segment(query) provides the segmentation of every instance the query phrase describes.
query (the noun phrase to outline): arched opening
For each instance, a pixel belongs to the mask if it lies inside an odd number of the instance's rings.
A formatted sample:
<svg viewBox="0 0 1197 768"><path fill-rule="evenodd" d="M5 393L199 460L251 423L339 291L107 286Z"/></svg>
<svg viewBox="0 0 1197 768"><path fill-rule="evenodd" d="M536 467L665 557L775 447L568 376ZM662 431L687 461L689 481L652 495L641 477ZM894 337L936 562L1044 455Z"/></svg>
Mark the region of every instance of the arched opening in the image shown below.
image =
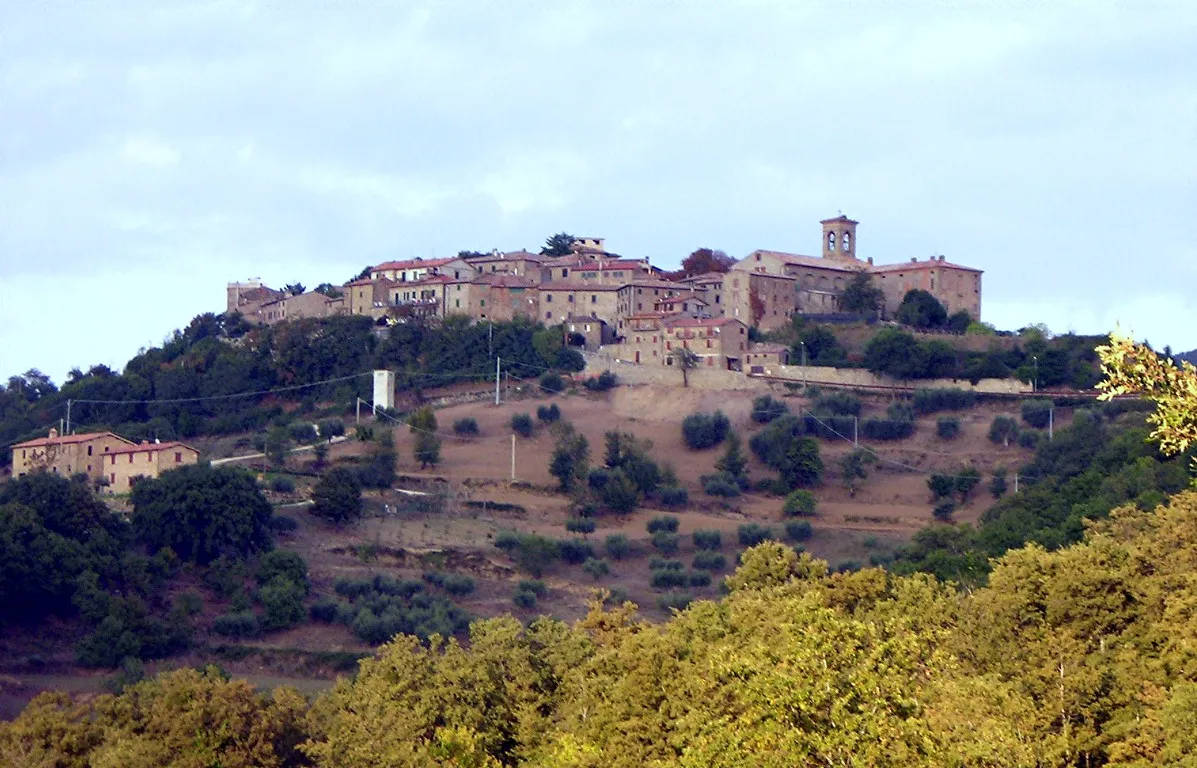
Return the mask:
<svg viewBox="0 0 1197 768"><path fill-rule="evenodd" d="M851 248L851 234L846 232L842 236L841 244L842 250L846 253L850 252Z"/></svg>
<svg viewBox="0 0 1197 768"><path fill-rule="evenodd" d="M835 252L836 243L835 232L829 232L827 236L827 248L829 252Z"/></svg>

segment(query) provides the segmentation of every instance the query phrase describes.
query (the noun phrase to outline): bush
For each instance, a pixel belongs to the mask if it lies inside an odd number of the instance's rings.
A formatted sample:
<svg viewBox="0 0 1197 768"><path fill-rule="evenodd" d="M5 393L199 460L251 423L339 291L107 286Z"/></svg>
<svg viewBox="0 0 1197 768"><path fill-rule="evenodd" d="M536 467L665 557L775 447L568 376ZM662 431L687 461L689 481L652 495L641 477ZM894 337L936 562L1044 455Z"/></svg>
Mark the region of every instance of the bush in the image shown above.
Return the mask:
<svg viewBox="0 0 1197 768"><path fill-rule="evenodd" d="M677 531L680 523L679 518L669 515L664 515L651 518L646 525L647 533L654 534L661 531L673 533Z"/></svg>
<svg viewBox="0 0 1197 768"><path fill-rule="evenodd" d="M805 520L790 520L785 522L784 527L786 538L792 541L798 542L807 540L812 536L813 532L812 526L810 522Z"/></svg>
<svg viewBox="0 0 1197 768"><path fill-rule="evenodd" d="M720 531L716 530L701 530L695 530L692 534L692 538L695 548L702 550L718 550L722 545L722 535Z"/></svg>
<svg viewBox="0 0 1197 768"><path fill-rule="evenodd" d="M859 398L849 393L843 392L835 392L818 398L813 404L813 409L816 413L843 416L859 416L862 409L862 404Z"/></svg>
<svg viewBox="0 0 1197 768"><path fill-rule="evenodd" d="M713 475L704 475L701 479L705 491L708 495L726 498L731 498L739 496L741 491L736 477L727 472L721 472Z"/></svg>
<svg viewBox="0 0 1197 768"><path fill-rule="evenodd" d="M619 560L627 556L631 551L631 546L627 536L620 534L613 534L607 536L604 542L604 548L608 556L615 560Z"/></svg>
<svg viewBox="0 0 1197 768"><path fill-rule="evenodd" d="M1008 446L1011 441L1017 439L1019 429L1016 420L1009 416L999 415L994 418L991 424L988 435L991 442L998 443Z"/></svg>
<svg viewBox="0 0 1197 768"><path fill-rule="evenodd" d="M706 571L717 572L723 570L726 566L726 559L723 554L717 552L705 551L701 551L695 554L692 565L693 568Z"/></svg>
<svg viewBox="0 0 1197 768"><path fill-rule="evenodd" d="M658 570L652 571L650 579L650 586L655 589L667 589L685 586L688 582L685 572L678 570L670 569L668 570Z"/></svg>
<svg viewBox="0 0 1197 768"><path fill-rule="evenodd" d="M913 400L914 412L921 414L929 414L947 410L962 410L974 407L977 402L977 394L971 391L954 388L922 388L915 391Z"/></svg>
<svg viewBox="0 0 1197 768"><path fill-rule="evenodd" d="M664 506L671 508L675 508L682 507L688 504L688 493L686 489L675 486L666 486L658 489L657 495L660 503Z"/></svg>
<svg viewBox="0 0 1197 768"><path fill-rule="evenodd" d="M583 565L583 570L596 581L610 573L610 565L604 560L598 559L591 557L586 560Z"/></svg>
<svg viewBox="0 0 1197 768"><path fill-rule="evenodd" d="M522 590L517 590L513 597L513 603L518 607L526 610L534 608L537 602L537 595L531 592Z"/></svg>
<svg viewBox="0 0 1197 768"><path fill-rule="evenodd" d="M583 539L566 539L558 542L558 550L563 561L570 564L580 564L585 562L588 558L592 558L594 553L591 545Z"/></svg>
<svg viewBox="0 0 1197 768"><path fill-rule="evenodd" d="M650 570L675 570L680 571L684 570L684 564L680 561L656 557L652 557L649 562Z"/></svg>
<svg viewBox="0 0 1197 768"><path fill-rule="evenodd" d="M525 591L530 592L538 597L544 597L548 591L546 586L542 580L521 580L516 587L521 591Z"/></svg>
<svg viewBox="0 0 1197 768"><path fill-rule="evenodd" d="M310 509L312 513L338 525L360 516L362 508L361 489L360 479L357 474L344 467L334 467L327 472L315 486L312 493L313 503Z"/></svg>
<svg viewBox="0 0 1197 768"><path fill-rule="evenodd" d="M272 491L280 493L292 493L295 489L295 483L291 478L283 475L274 475L269 482L269 486Z"/></svg>
<svg viewBox="0 0 1197 768"><path fill-rule="evenodd" d="M480 431L476 419L469 417L464 417L453 422L453 430L456 435L464 437L471 437L479 435Z"/></svg>
<svg viewBox="0 0 1197 768"><path fill-rule="evenodd" d="M658 600L659 607L667 611L683 611L692 603L694 598L692 596L683 594L669 594L661 596Z"/></svg>
<svg viewBox="0 0 1197 768"><path fill-rule="evenodd" d="M278 535L287 534L293 532L298 528L298 524L296 520L288 516L275 514L269 519L268 524L271 531Z"/></svg>
<svg viewBox="0 0 1197 768"><path fill-rule="evenodd" d="M960 420L954 417L941 417L937 419L936 433L939 438L947 440L952 440L959 436L960 430Z"/></svg>
<svg viewBox="0 0 1197 768"><path fill-rule="evenodd" d="M997 499L1003 496L1008 490L1006 471L1002 469L994 471L990 486L990 491L993 498Z"/></svg>
<svg viewBox="0 0 1197 768"><path fill-rule="evenodd" d="M309 586L307 565L303 558L296 552L276 549L263 555L260 559L255 577L259 585L266 585L278 577L283 577L302 587L305 597L308 592Z"/></svg>
<svg viewBox="0 0 1197 768"><path fill-rule="evenodd" d="M725 439L730 426L728 418L719 410L711 414L700 412L692 413L684 419L682 426L683 436L686 443L692 450L703 450L719 444Z"/></svg>
<svg viewBox="0 0 1197 768"><path fill-rule="evenodd" d="M292 439L298 443L307 444L315 442L318 438L316 427L311 424L293 424L288 428L288 433Z"/></svg>
<svg viewBox="0 0 1197 768"><path fill-rule="evenodd" d="M1039 429L1046 428L1050 422L1053 405L1052 400L1042 399L1031 399L1022 401L1021 406L1021 418L1027 425Z"/></svg>
<svg viewBox="0 0 1197 768"><path fill-rule="evenodd" d="M510 424L514 432L523 437L527 438L532 436L534 429L534 423L530 414L526 413L517 413L512 416Z"/></svg>
<svg viewBox="0 0 1197 768"><path fill-rule="evenodd" d="M312 619L323 623L333 623L337 621L338 615L342 613L343 607L347 607L349 604L343 601L339 601L330 597L322 597L312 605L309 612Z"/></svg>
<svg viewBox="0 0 1197 768"><path fill-rule="evenodd" d="M495 546L503 550L522 568L538 578L544 569L561 557L558 542L535 534L519 533L507 531L496 536Z"/></svg>
<svg viewBox="0 0 1197 768"><path fill-rule="evenodd" d="M754 422L762 424L767 423L790 413L787 405L780 400L774 398L770 395L765 395L754 399L751 417Z"/></svg>
<svg viewBox="0 0 1197 768"><path fill-rule="evenodd" d="M782 496L786 495L789 489L785 482L777 478L762 478L753 485L754 490L759 493L775 496Z"/></svg>
<svg viewBox="0 0 1197 768"><path fill-rule="evenodd" d="M604 371L596 377L587 379L584 383L586 389L593 392L601 392L609 390L616 386L618 382L616 375L609 371Z"/></svg>
<svg viewBox="0 0 1197 768"><path fill-rule="evenodd" d="M358 441L365 442L374 441L375 433L373 427L362 425L355 426L355 436Z"/></svg>
<svg viewBox="0 0 1197 768"><path fill-rule="evenodd" d="M602 502L609 510L618 514L627 514L635 510L639 502L639 493L636 486L622 469L608 471L607 479L599 493Z"/></svg>
<svg viewBox="0 0 1197 768"><path fill-rule="evenodd" d="M537 418L542 422L548 424L560 420L561 416L561 411L559 407L555 402L547 406L543 405L538 406L537 411Z"/></svg>
<svg viewBox="0 0 1197 768"><path fill-rule="evenodd" d="M705 587L710 585L712 580L711 573L701 570L691 571L686 574L686 578L687 584L691 587Z"/></svg>
<svg viewBox="0 0 1197 768"><path fill-rule="evenodd" d="M1023 430L1018 434L1017 442L1020 447L1031 449L1035 449L1040 443L1042 436L1041 432L1034 430Z"/></svg>
<svg viewBox="0 0 1197 768"><path fill-rule="evenodd" d="M954 475L934 474L927 479L927 485L935 500L952 496L956 489Z"/></svg>
<svg viewBox="0 0 1197 768"><path fill-rule="evenodd" d="M810 516L815 514L817 503L815 496L808 490L796 490L789 494L783 503L782 512L785 517Z"/></svg>
<svg viewBox="0 0 1197 768"><path fill-rule="evenodd" d="M251 611L240 611L225 614L218 617L213 621L212 630L218 634L235 638L249 638L257 636L260 630L258 619Z"/></svg>
<svg viewBox="0 0 1197 768"><path fill-rule="evenodd" d="M320 436L325 439L330 439L334 437L339 437L345 435L345 425L341 420L334 419L320 422L318 427Z"/></svg>
<svg viewBox="0 0 1197 768"><path fill-rule="evenodd" d="M762 543L764 541L775 538L771 528L754 523L740 525L737 530L737 535L739 542L742 546L749 547Z"/></svg>
<svg viewBox="0 0 1197 768"><path fill-rule="evenodd" d="M652 547L663 554L672 554L678 551L680 544L680 537L678 534L665 531L658 531L651 536Z"/></svg>
<svg viewBox="0 0 1197 768"><path fill-rule="evenodd" d="M264 631L275 631L302 624L307 615L303 602L308 590L305 577L303 584L299 584L282 575L278 575L258 591L258 599L264 609L260 624Z"/></svg>
<svg viewBox="0 0 1197 768"><path fill-rule="evenodd" d="M912 435L916 429L913 420L888 418L884 419L870 418L860 424L861 434L868 439L886 441L903 439Z"/></svg>
<svg viewBox="0 0 1197 768"><path fill-rule="evenodd" d="M954 512L956 508L955 502L949 500L936 505L933 510L933 515L936 520L946 523L950 523Z"/></svg>
<svg viewBox="0 0 1197 768"><path fill-rule="evenodd" d="M559 394L565 390L565 383L562 377L558 374L554 372L547 372L540 377L539 382L540 389L547 394Z"/></svg>
<svg viewBox="0 0 1197 768"><path fill-rule="evenodd" d="M454 596L462 596L472 593L476 587L475 579L467 575L451 573L447 574L439 572L429 572L424 574L424 580L442 589L447 593Z"/></svg>
<svg viewBox="0 0 1197 768"><path fill-rule="evenodd" d="M567 531L573 533L589 534L595 531L596 527L596 523L593 519L585 518L567 518L565 525Z"/></svg>

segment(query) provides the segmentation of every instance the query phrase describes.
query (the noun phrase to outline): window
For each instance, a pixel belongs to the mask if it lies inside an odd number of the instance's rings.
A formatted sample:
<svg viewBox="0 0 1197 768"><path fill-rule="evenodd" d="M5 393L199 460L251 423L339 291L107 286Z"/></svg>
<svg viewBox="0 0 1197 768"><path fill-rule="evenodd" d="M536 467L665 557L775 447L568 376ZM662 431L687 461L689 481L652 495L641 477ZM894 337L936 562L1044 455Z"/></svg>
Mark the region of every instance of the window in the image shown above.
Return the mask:
<svg viewBox="0 0 1197 768"><path fill-rule="evenodd" d="M548 310L545 314L545 318L551 320L552 316L552 312Z"/></svg>
<svg viewBox="0 0 1197 768"><path fill-rule="evenodd" d="M460 308L460 299L456 299L455 302L455 308Z"/></svg>
<svg viewBox="0 0 1197 768"><path fill-rule="evenodd" d="M642 303L640 303L638 302L636 306L637 306L637 312L642 311Z"/></svg>
<svg viewBox="0 0 1197 768"><path fill-rule="evenodd" d="M851 233L845 232L842 237L841 247L844 252L850 251L851 245Z"/></svg>
<svg viewBox="0 0 1197 768"><path fill-rule="evenodd" d="M828 251L834 252L835 248L835 232L829 232L827 238L827 247Z"/></svg>
<svg viewBox="0 0 1197 768"><path fill-rule="evenodd" d="M134 459L134 455L133 453L129 453L128 455L130 464L133 463Z"/></svg>
<svg viewBox="0 0 1197 768"><path fill-rule="evenodd" d="M712 347L711 340L709 339L708 338L706 342L706 346L709 350Z"/></svg>
<svg viewBox="0 0 1197 768"><path fill-rule="evenodd" d="M88 464L87 467L87 471L90 473L92 470L92 465Z"/></svg>
<svg viewBox="0 0 1197 768"><path fill-rule="evenodd" d="M117 456L114 455L110 456L112 466L113 465L115 465L116 461L116 457Z"/></svg>
<svg viewBox="0 0 1197 768"><path fill-rule="evenodd" d="M574 303L575 296L571 293L568 297L568 303Z"/></svg>
<svg viewBox="0 0 1197 768"><path fill-rule="evenodd" d="M562 268L562 275L560 275L564 278L569 276L569 272L568 268Z"/></svg>
<svg viewBox="0 0 1197 768"><path fill-rule="evenodd" d="M755 260L759 262L760 260L761 262L761 253L760 255L759 253L755 255Z"/></svg>
<svg viewBox="0 0 1197 768"><path fill-rule="evenodd" d="M597 303L597 295L593 294L591 296L591 302L592 304Z"/></svg>
<svg viewBox="0 0 1197 768"><path fill-rule="evenodd" d="M552 303L553 298L553 294L547 294L545 298L546 303Z"/></svg>
<svg viewBox="0 0 1197 768"><path fill-rule="evenodd" d="M110 484L114 485L116 482L116 477L114 473L110 475Z"/></svg>
<svg viewBox="0 0 1197 768"><path fill-rule="evenodd" d="M481 300L480 301L480 307L485 307L486 305L486 301L487 300L483 299Z"/></svg>
<svg viewBox="0 0 1197 768"><path fill-rule="evenodd" d="M87 455L92 457L93 453L93 446L88 444L87 449Z"/></svg>

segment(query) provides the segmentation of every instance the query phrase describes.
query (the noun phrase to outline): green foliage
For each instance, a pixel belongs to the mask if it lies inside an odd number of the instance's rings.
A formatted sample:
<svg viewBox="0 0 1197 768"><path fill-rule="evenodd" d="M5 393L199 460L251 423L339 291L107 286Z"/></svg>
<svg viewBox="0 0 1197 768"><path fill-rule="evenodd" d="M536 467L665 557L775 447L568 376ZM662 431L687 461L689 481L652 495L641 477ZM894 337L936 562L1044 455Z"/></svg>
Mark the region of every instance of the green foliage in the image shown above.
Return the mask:
<svg viewBox="0 0 1197 768"><path fill-rule="evenodd" d="M701 550L716 550L722 547L722 533L717 530L709 530L697 529L692 534L692 538L695 548Z"/></svg>
<svg viewBox="0 0 1197 768"><path fill-rule="evenodd" d="M279 493L292 493L295 489L295 483L291 478L285 475L276 475L270 478L269 485L270 489Z"/></svg>
<svg viewBox="0 0 1197 768"><path fill-rule="evenodd" d="M477 421L472 417L464 417L456 420L453 424L453 430L456 435L464 437L473 437L478 436L480 432Z"/></svg>
<svg viewBox="0 0 1197 768"><path fill-rule="evenodd" d="M774 398L770 395L764 395L754 399L751 417L754 423L765 424L790 413L788 406L782 401Z"/></svg>
<svg viewBox="0 0 1197 768"><path fill-rule="evenodd" d="M862 409L862 404L859 398L849 393L843 392L833 392L826 395L822 395L815 400L812 407L816 413L822 415L859 416Z"/></svg>
<svg viewBox="0 0 1197 768"><path fill-rule="evenodd" d="M817 442L803 435L804 429L802 421L794 417L787 416L775 420L755 435L749 442L751 449L763 463L779 472L781 482L787 490L817 485L822 476L823 466Z"/></svg>
<svg viewBox="0 0 1197 768"><path fill-rule="evenodd" d="M555 402L547 406L543 405L538 406L537 411L537 418L542 422L548 424L558 421L561 417L561 412L559 407Z"/></svg>
<svg viewBox="0 0 1197 768"><path fill-rule="evenodd" d="M315 442L318 438L316 425L305 423L293 423L288 429L288 433L291 439L297 443L304 444L310 444Z"/></svg>
<svg viewBox="0 0 1197 768"><path fill-rule="evenodd" d="M596 581L610 573L610 567L607 561L590 557L583 564L583 570Z"/></svg>
<svg viewBox="0 0 1197 768"><path fill-rule="evenodd" d="M795 490L785 498L782 508L782 513L784 517L813 516L816 511L817 501L813 493L807 490Z"/></svg>
<svg viewBox="0 0 1197 768"><path fill-rule="evenodd" d="M835 334L826 326L808 323L802 315L795 313L791 322L797 338L791 348L790 358L793 363L800 364L805 360L806 365L825 366L840 366L847 360L847 351L839 342Z"/></svg>
<svg viewBox="0 0 1197 768"><path fill-rule="evenodd" d="M704 550L696 553L691 566L695 569L716 572L722 571L726 566L726 559L722 553Z"/></svg>
<svg viewBox="0 0 1197 768"><path fill-rule="evenodd" d="M919 329L935 329L944 327L948 320L948 314L946 308L929 292L919 289L915 289L907 292L895 313L894 318L899 323Z"/></svg>
<svg viewBox="0 0 1197 768"><path fill-rule="evenodd" d="M853 276L845 287L839 298L839 306L841 311L852 313L872 315L880 311L884 306L884 295L881 289L875 285L871 275L866 272L860 272Z"/></svg>
<svg viewBox="0 0 1197 768"><path fill-rule="evenodd" d="M218 634L239 639L256 637L262 630L257 616L249 611L238 611L224 614L218 617L213 621L212 630Z"/></svg>
<svg viewBox="0 0 1197 768"><path fill-rule="evenodd" d="M960 422L958 418L945 416L937 418L936 433L940 439L949 440L954 440L959 436L960 430Z"/></svg>
<svg viewBox="0 0 1197 768"><path fill-rule="evenodd" d="M677 552L680 546L680 535L664 530L659 530L651 534L651 541L653 548L657 551L663 554L673 554Z"/></svg>
<svg viewBox="0 0 1197 768"><path fill-rule="evenodd" d="M1053 406L1052 401L1047 399L1029 399L1022 401L1020 409L1023 422L1032 427L1042 429L1048 426Z"/></svg>
<svg viewBox="0 0 1197 768"><path fill-rule="evenodd" d="M604 549L608 556L615 560L620 560L629 555L631 551L631 545L629 540L624 534L611 534L606 537L604 541Z"/></svg>
<svg viewBox="0 0 1197 768"><path fill-rule="evenodd" d="M677 508L687 506L689 499L687 489L675 486L667 486L658 489L658 500L661 505L670 508Z"/></svg>
<svg viewBox="0 0 1197 768"><path fill-rule="evenodd" d="M632 480L626 475L621 468L608 473L607 479L599 493L600 499L607 509L617 514L627 514L635 510L639 503L640 494Z"/></svg>
<svg viewBox="0 0 1197 768"><path fill-rule="evenodd" d="M471 593L476 589L476 584L473 578L465 574L445 573L438 571L431 571L423 573L423 580L429 584L442 589L447 593L454 596L463 596Z"/></svg>
<svg viewBox="0 0 1197 768"><path fill-rule="evenodd" d="M956 503L951 500L946 500L936 505L933 510L933 515L936 520L945 523L950 523L956 508Z"/></svg>
<svg viewBox="0 0 1197 768"><path fill-rule="evenodd" d="M566 520L565 526L567 531L573 533L589 534L594 532L596 528L596 521L589 518L581 518L571 517Z"/></svg>
<svg viewBox="0 0 1197 768"><path fill-rule="evenodd" d="M1035 449L1038 445L1042 437L1042 433L1035 430L1021 430L1018 435L1017 440L1019 447L1030 449Z"/></svg>
<svg viewBox="0 0 1197 768"><path fill-rule="evenodd" d="M993 474L990 485L990 492L994 499L999 499L1008 491L1007 476L1007 472L1003 469L996 469Z"/></svg>
<svg viewBox="0 0 1197 768"><path fill-rule="evenodd" d="M558 480L559 488L566 493L571 492L580 487L583 479L587 478L589 474L588 462L589 454L589 445L586 437L571 428L563 428L558 431L558 436L550 462L549 472Z"/></svg>
<svg viewBox="0 0 1197 768"><path fill-rule="evenodd" d="M260 627L265 631L276 631L300 624L307 618L308 613L303 603L308 591L306 580L302 583L296 583L282 574L274 577L258 590L257 598L263 608Z"/></svg>
<svg viewBox="0 0 1197 768"><path fill-rule="evenodd" d="M287 550L274 550L264 554L260 559L254 576L259 586L264 586L277 578L281 577L301 587L303 596L307 595L309 589L308 568L306 563L298 553Z"/></svg>
<svg viewBox="0 0 1197 768"><path fill-rule="evenodd" d="M559 394L565 390L565 383L563 378L558 374L554 372L547 372L540 377L538 384L541 390L547 394Z"/></svg>
<svg viewBox="0 0 1197 768"><path fill-rule="evenodd" d="M538 579L545 569L562 557L557 541L533 534L506 531L496 536L495 546L504 551L523 569Z"/></svg>
<svg viewBox="0 0 1197 768"><path fill-rule="evenodd" d="M513 596L513 603L518 607L525 610L529 610L535 607L537 603L538 597L535 593L521 589L517 589Z"/></svg>
<svg viewBox="0 0 1197 768"><path fill-rule="evenodd" d="M977 402L977 396L974 391L955 388L920 388L915 390L913 400L914 412L920 414L929 414L949 410L964 410L974 408Z"/></svg>
<svg viewBox="0 0 1197 768"><path fill-rule="evenodd" d="M754 523L740 525L737 530L737 537L740 544L746 547L752 547L774 537L774 533L770 527Z"/></svg>
<svg viewBox="0 0 1197 768"><path fill-rule="evenodd" d="M701 480L705 494L726 498L733 498L739 496L741 492L740 484L735 476L725 472L720 472L713 475L702 475Z"/></svg>
<svg viewBox="0 0 1197 768"><path fill-rule="evenodd" d="M564 562L575 565L584 563L588 559L593 557L594 553L593 548L590 543L582 539L563 539L558 542L558 550L560 557Z"/></svg>
<svg viewBox="0 0 1197 768"><path fill-rule="evenodd" d="M268 525L273 511L250 474L240 470L211 467L205 464L196 464L169 471L154 479L146 479L134 486L131 495L134 529L138 537L153 551L169 547L183 560L206 564L222 554L243 557L271 548L271 537Z"/></svg>
<svg viewBox="0 0 1197 768"><path fill-rule="evenodd" d="M584 387L589 391L594 392L605 392L615 387L618 383L618 379L616 375L609 371L604 371L597 376L585 379L583 383Z"/></svg>
<svg viewBox="0 0 1197 768"><path fill-rule="evenodd" d="M947 498L953 495L955 491L955 486L954 477L950 475L938 474L934 474L927 479L928 487L932 494L934 500L938 500L943 498Z"/></svg>
<svg viewBox="0 0 1197 768"><path fill-rule="evenodd" d="M534 423L529 413L516 413L511 418L511 427L514 432L522 437L527 438L532 436L534 429Z"/></svg>
<svg viewBox="0 0 1197 768"><path fill-rule="evenodd" d="M800 542L808 540L813 535L813 529L811 523L806 520L789 520L784 523L784 527L786 538L795 542Z"/></svg>
<svg viewBox="0 0 1197 768"><path fill-rule="evenodd" d="M358 441L363 442L369 442L374 440L375 436L374 428L366 425L359 425L355 427L355 436Z"/></svg>
<svg viewBox="0 0 1197 768"><path fill-rule="evenodd" d="M1005 446L1009 446L1011 440L1015 440L1018 436L1019 430L1017 423L1012 417L1000 415L994 418L991 424L988 434L989 440L995 444L1000 443Z"/></svg>
<svg viewBox="0 0 1197 768"><path fill-rule="evenodd" d="M362 509L361 488L357 474L343 467L334 467L325 473L312 490L313 503L311 513L338 525L357 519L361 514Z"/></svg>
<svg viewBox="0 0 1197 768"><path fill-rule="evenodd" d="M873 440L893 440L904 439L915 433L915 425L913 409L909 404L902 402L895 402L887 408L886 419L866 419L861 426L861 432L867 438Z"/></svg>
<svg viewBox="0 0 1197 768"><path fill-rule="evenodd" d="M663 531L672 533L677 532L680 522L679 518L671 515L664 515L651 518L646 524L646 528L648 533L652 534Z"/></svg>
<svg viewBox="0 0 1197 768"><path fill-rule="evenodd" d="M868 477L867 467L876 461L875 455L862 449L856 449L844 455L840 461L840 470L842 482L849 492L850 496L854 496L855 493Z"/></svg>
<svg viewBox="0 0 1197 768"><path fill-rule="evenodd" d="M703 450L719 444L725 439L730 427L730 422L720 410L712 413L695 412L684 418L682 425L683 437L687 445L693 450Z"/></svg>

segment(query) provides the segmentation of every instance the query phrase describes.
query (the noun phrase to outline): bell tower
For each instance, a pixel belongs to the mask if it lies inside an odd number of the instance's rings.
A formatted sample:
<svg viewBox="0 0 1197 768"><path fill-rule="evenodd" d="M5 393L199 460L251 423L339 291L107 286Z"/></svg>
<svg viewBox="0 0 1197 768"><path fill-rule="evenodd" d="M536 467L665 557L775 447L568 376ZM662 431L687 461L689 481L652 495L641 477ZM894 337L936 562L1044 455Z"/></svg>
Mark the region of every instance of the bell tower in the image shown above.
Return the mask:
<svg viewBox="0 0 1197 768"><path fill-rule="evenodd" d="M836 217L821 221L823 235L822 258L843 259L856 259L856 227L858 223L841 214Z"/></svg>

